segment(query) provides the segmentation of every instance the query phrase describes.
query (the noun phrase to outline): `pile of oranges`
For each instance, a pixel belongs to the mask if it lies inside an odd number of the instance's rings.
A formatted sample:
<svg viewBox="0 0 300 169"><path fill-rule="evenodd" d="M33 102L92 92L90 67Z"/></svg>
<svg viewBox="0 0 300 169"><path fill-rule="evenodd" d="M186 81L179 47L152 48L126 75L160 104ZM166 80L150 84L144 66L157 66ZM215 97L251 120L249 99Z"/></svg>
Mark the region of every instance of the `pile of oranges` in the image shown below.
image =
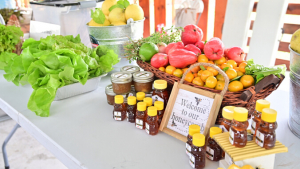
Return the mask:
<svg viewBox="0 0 300 169"><path fill-rule="evenodd" d="M228 90L232 92L237 92L254 85L254 78L250 75L245 75L245 69L247 62L245 61L238 64L233 60L228 60L224 57L214 61L210 60L203 54L198 56L198 63L209 63L213 64L217 66L222 70L226 70L225 72L231 82L229 83ZM207 87L213 89L219 90L223 90L225 84L225 80L223 76L215 69L211 67L207 66L202 67L198 66L194 68L189 72L188 72L184 80L200 86ZM184 73L188 68L178 69L170 65L165 68L161 67L158 69L167 73L181 78Z"/></svg>

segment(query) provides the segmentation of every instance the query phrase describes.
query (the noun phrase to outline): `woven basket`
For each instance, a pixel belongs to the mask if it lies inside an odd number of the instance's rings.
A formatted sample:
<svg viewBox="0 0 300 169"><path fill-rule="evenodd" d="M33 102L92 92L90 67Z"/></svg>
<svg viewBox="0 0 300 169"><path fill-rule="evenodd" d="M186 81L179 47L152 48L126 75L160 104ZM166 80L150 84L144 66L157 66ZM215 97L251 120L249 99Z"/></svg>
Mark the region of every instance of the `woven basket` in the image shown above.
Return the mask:
<svg viewBox="0 0 300 169"><path fill-rule="evenodd" d="M273 91L277 89L285 77L283 76L282 75L278 84L271 84L268 86L262 89L260 92L256 93L255 91L255 87L253 86L247 88L241 91L237 92L231 92L227 91L224 96L218 116L216 123L219 125L222 119L222 111L223 107L228 106L244 107L248 109L250 118L255 108L255 104L256 100L261 99L263 99L270 95ZM157 78L165 80L169 83L167 84L173 85L175 81L176 82L180 81L182 79L172 75L168 74L155 68L148 63L140 60L138 60L137 63L140 67L146 71L152 72ZM215 93L219 93L222 91L199 86L189 82L185 81L183 83L194 87L209 91ZM249 101L244 101L240 99L241 94L246 90L249 90L252 94L252 96ZM216 69L220 69L218 67L212 64L208 65Z"/></svg>

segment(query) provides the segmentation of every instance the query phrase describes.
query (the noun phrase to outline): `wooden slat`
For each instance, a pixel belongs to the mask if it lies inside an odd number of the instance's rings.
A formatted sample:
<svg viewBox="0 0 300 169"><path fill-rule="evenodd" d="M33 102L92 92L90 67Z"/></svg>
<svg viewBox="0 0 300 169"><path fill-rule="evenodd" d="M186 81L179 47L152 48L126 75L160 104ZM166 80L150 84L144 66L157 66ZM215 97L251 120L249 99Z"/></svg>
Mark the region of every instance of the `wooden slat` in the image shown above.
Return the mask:
<svg viewBox="0 0 300 169"><path fill-rule="evenodd" d="M289 52L290 52L288 48L289 44L288 42L280 42L279 44L278 51ZM251 38L252 37L248 37L247 44L247 46L249 46Z"/></svg>
<svg viewBox="0 0 300 169"><path fill-rule="evenodd" d="M150 0L139 0L139 4L142 8L144 12L145 19L144 24L144 32L143 36L146 37L150 36Z"/></svg>
<svg viewBox="0 0 300 169"><path fill-rule="evenodd" d="M285 35L286 34L293 34L296 30L300 29L300 25L296 24L289 24L285 23L283 27ZM250 28L250 30L252 30L254 22L255 21L251 21ZM300 13L299 14L300 16Z"/></svg>
<svg viewBox="0 0 300 169"><path fill-rule="evenodd" d="M222 30L225 17L227 2L227 0L216 0L215 13L215 21L214 25L215 23L214 30L214 37L217 37L221 39L222 37Z"/></svg>
<svg viewBox="0 0 300 169"><path fill-rule="evenodd" d="M202 14L201 15L200 20L197 26L201 28L203 32L203 41L208 40L210 39L207 39L207 29L208 23L207 25L208 21L208 14L209 0L203 0L204 5L204 9ZM199 16L200 15L197 15L197 19Z"/></svg>
<svg viewBox="0 0 300 169"><path fill-rule="evenodd" d="M154 6L155 22L155 29L157 29L157 25L161 24L165 24L163 25L166 26L166 0L154 0Z"/></svg>
<svg viewBox="0 0 300 169"><path fill-rule="evenodd" d="M288 71L290 70L290 60L285 60L276 58L275 65L280 65L285 64Z"/></svg>
<svg viewBox="0 0 300 169"><path fill-rule="evenodd" d="M300 13L300 4L290 3L289 2L288 7L286 13L287 14L299 15ZM256 2L254 3L253 12L256 12L256 10L258 2Z"/></svg>

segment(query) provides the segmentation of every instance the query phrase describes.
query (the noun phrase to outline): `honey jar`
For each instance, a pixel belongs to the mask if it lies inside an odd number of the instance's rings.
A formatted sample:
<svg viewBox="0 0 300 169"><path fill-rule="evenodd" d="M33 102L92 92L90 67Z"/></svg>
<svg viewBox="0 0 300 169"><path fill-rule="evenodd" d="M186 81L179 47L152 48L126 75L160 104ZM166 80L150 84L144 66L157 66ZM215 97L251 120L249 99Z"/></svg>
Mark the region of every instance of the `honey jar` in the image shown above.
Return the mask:
<svg viewBox="0 0 300 169"><path fill-rule="evenodd" d="M135 89L136 92L140 92L149 93L152 91L152 86L154 78L154 74L150 72L146 71L140 71L142 72L137 72L133 74L133 78Z"/></svg>
<svg viewBox="0 0 300 169"><path fill-rule="evenodd" d="M132 77L131 73L121 72L118 72L111 74L111 80L114 94L121 95L129 93L131 91L131 87Z"/></svg>

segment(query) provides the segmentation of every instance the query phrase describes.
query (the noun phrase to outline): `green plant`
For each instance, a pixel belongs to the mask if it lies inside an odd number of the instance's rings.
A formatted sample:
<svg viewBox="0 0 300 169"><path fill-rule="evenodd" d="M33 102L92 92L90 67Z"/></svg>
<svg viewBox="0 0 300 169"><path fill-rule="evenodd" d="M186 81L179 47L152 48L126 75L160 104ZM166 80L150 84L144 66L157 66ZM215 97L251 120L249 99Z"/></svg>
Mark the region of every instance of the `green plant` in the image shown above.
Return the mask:
<svg viewBox="0 0 300 169"><path fill-rule="evenodd" d="M17 16L17 18L23 17L22 16L22 15L19 10L14 9L2 8L4 9L0 9L0 13L2 16L5 22L6 25L11 15L13 15L13 14Z"/></svg>

